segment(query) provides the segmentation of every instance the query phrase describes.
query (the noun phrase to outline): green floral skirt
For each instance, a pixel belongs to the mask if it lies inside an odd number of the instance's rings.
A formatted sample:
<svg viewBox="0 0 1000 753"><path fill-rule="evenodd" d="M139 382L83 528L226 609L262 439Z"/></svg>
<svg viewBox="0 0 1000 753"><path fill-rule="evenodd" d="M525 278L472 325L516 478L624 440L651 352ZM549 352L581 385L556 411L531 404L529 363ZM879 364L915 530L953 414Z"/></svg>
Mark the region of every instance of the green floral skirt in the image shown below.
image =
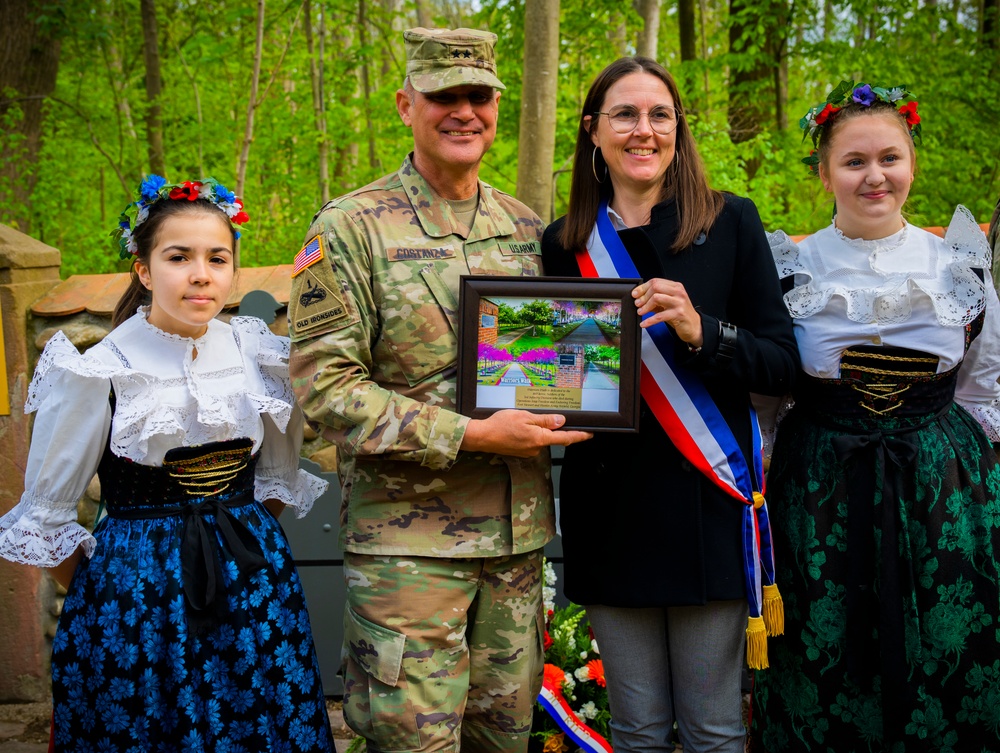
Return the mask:
<svg viewBox="0 0 1000 753"><path fill-rule="evenodd" d="M850 435L796 407L782 423L769 472L767 496L774 530L778 582L785 604L785 635L769 641L770 668L756 673L752 719L753 750L771 753L800 752L979 753L1000 751L1000 596L997 555L1000 544L1000 466L982 430L963 408L953 405L937 418L909 419L852 418Z"/></svg>

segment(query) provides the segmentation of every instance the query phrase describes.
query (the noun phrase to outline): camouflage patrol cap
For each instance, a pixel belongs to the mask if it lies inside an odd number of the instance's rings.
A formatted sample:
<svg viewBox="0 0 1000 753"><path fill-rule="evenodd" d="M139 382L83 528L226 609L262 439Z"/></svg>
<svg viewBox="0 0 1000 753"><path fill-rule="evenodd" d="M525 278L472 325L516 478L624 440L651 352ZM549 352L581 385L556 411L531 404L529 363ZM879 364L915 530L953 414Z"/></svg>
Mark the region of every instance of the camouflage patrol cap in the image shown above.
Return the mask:
<svg viewBox="0 0 1000 753"><path fill-rule="evenodd" d="M496 75L494 47L497 37L494 33L462 28L456 30L415 28L404 31L407 63L406 72L412 87L418 92L429 93L464 85L480 85L502 90L506 88Z"/></svg>

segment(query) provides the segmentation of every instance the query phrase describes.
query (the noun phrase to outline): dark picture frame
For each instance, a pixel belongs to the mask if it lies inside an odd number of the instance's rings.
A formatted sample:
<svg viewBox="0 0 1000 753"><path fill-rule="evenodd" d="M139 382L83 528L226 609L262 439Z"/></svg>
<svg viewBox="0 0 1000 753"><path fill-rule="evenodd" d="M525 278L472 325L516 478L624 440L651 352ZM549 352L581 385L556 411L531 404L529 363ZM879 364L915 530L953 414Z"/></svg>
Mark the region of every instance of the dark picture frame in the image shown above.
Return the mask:
<svg viewBox="0 0 1000 753"><path fill-rule="evenodd" d="M640 329L631 292L641 279L485 276L475 275L460 278L457 405L459 413L474 418L485 418L504 408L516 408L538 413L557 413L566 417L565 427L592 431L637 432L639 420Z"/></svg>

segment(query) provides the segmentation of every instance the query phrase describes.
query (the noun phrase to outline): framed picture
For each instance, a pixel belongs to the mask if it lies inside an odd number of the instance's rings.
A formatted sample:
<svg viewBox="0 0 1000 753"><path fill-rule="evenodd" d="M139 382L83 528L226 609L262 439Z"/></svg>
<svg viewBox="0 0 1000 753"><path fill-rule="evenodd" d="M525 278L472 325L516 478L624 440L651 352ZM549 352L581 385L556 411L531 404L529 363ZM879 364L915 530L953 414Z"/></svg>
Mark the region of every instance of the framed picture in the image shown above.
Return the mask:
<svg viewBox="0 0 1000 753"><path fill-rule="evenodd" d="M566 427L597 431L637 432L639 413L639 321L630 291L642 280L547 277L462 276L459 307L458 411L473 418L485 418L500 409L515 408L540 413L558 413L566 416Z"/></svg>

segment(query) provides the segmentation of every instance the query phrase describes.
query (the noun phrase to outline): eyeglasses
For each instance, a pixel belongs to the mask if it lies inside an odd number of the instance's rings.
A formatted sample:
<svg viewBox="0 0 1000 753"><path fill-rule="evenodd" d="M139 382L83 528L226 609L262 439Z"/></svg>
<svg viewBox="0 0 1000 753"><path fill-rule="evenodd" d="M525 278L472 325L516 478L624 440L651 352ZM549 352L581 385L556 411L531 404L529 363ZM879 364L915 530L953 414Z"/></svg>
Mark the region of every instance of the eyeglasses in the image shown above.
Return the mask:
<svg viewBox="0 0 1000 753"><path fill-rule="evenodd" d="M659 106L645 113L641 112L630 106L618 106L607 112L595 112L594 115L606 115L613 130L620 134L631 133L638 125L642 114L646 115L651 129L658 134L665 135L674 131L677 126L681 114L675 107L667 106Z"/></svg>

